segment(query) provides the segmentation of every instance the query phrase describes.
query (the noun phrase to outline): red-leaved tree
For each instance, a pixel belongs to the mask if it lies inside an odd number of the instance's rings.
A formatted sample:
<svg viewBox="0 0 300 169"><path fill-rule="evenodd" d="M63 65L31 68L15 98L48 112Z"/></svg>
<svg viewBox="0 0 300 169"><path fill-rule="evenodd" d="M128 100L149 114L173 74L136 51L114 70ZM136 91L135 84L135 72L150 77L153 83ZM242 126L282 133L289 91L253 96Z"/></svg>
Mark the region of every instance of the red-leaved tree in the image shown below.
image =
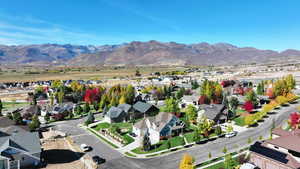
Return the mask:
<svg viewBox="0 0 300 169"><path fill-rule="evenodd" d="M210 100L206 97L208 96L203 95L201 96L200 97L198 101L198 104L210 104Z"/></svg>
<svg viewBox="0 0 300 169"><path fill-rule="evenodd" d="M240 86L241 87L238 87L234 89L234 93L240 95L244 95L245 91L244 93L244 88Z"/></svg>
<svg viewBox="0 0 300 169"><path fill-rule="evenodd" d="M246 101L243 106L243 107L247 112L251 112L254 108L254 106L252 102L250 101Z"/></svg>
<svg viewBox="0 0 300 169"><path fill-rule="evenodd" d="M84 100L86 102L90 104L95 103L93 102L97 102L99 101L101 96L101 92L99 88L94 88L92 89L88 89L85 91Z"/></svg>
<svg viewBox="0 0 300 169"><path fill-rule="evenodd" d="M300 113L296 112L294 112L290 115L289 120L289 122L290 126L294 129L299 128L300 122Z"/></svg>

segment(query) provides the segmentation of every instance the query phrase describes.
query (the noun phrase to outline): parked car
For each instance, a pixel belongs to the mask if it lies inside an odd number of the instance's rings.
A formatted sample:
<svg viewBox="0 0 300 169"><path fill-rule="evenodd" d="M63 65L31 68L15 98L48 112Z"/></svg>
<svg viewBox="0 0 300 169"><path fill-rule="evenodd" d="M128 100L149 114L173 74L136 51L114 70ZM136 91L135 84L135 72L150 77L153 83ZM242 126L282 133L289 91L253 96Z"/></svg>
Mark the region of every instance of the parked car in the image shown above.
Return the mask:
<svg viewBox="0 0 300 169"><path fill-rule="evenodd" d="M98 156L93 156L92 159L97 165L104 163L105 163L106 160Z"/></svg>
<svg viewBox="0 0 300 169"><path fill-rule="evenodd" d="M134 137L138 136L136 134L131 132L131 133L128 134L133 137Z"/></svg>
<svg viewBox="0 0 300 169"><path fill-rule="evenodd" d="M226 133L225 136L226 138L230 138L236 136L237 134L237 132L235 131L231 131L233 132Z"/></svg>
<svg viewBox="0 0 300 169"><path fill-rule="evenodd" d="M91 150L91 147L85 144L81 144L80 147L83 152L87 152L87 151Z"/></svg>

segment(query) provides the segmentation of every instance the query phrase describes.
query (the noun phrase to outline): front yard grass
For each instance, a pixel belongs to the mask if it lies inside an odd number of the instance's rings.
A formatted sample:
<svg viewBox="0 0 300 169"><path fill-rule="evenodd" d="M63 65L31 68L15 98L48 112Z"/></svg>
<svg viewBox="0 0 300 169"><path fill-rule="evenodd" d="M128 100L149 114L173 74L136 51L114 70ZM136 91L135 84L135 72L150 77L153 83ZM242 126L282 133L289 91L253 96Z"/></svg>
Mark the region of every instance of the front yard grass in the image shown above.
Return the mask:
<svg viewBox="0 0 300 169"><path fill-rule="evenodd" d="M100 131L102 129L106 129L110 127L110 124L106 122L102 122L104 123L100 123L95 127L94 128L96 131Z"/></svg>
<svg viewBox="0 0 300 169"><path fill-rule="evenodd" d="M174 137L170 139L169 139L171 147L176 147L181 145L185 145L185 143L184 138L180 136L175 136L177 137Z"/></svg>
<svg viewBox="0 0 300 169"><path fill-rule="evenodd" d="M161 141L157 144L152 146L154 148L148 151L144 151L139 147L131 151L137 154L145 154L152 153L168 149L169 147L168 142L167 140L163 140Z"/></svg>
<svg viewBox="0 0 300 169"><path fill-rule="evenodd" d="M188 143L190 143L194 142L194 132L192 132L184 134L184 136L186 139Z"/></svg>
<svg viewBox="0 0 300 169"><path fill-rule="evenodd" d="M132 130L132 124L130 123L125 122L123 123L112 123L112 126L119 127L117 128L126 129L124 128L131 130Z"/></svg>
<svg viewBox="0 0 300 169"><path fill-rule="evenodd" d="M107 140L103 137L101 136L97 133L91 129L89 128L87 128L87 129L100 139L109 144L110 145L115 148L119 148L119 147Z"/></svg>
<svg viewBox="0 0 300 169"><path fill-rule="evenodd" d="M240 116L234 119L236 125L243 126L247 125L245 123L245 121L243 116Z"/></svg>
<svg viewBox="0 0 300 169"><path fill-rule="evenodd" d="M129 134L124 134L126 135L123 135L123 139L126 143L127 146L129 144L135 141L134 140L131 136L127 135Z"/></svg>
<svg viewBox="0 0 300 169"><path fill-rule="evenodd" d="M27 102L2 102L3 106L3 111L8 110L12 108L16 108L15 109L25 106L29 105L29 103Z"/></svg>

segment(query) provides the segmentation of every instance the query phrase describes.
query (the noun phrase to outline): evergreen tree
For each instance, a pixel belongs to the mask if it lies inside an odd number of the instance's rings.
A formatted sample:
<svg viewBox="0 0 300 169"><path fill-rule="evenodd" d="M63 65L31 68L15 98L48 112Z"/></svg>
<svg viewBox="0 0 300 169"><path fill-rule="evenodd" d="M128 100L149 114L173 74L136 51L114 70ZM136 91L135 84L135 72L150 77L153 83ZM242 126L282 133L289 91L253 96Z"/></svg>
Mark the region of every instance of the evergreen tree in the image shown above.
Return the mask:
<svg viewBox="0 0 300 169"><path fill-rule="evenodd" d="M85 120L85 125L87 126L95 121L95 119L94 114L90 112L88 115L86 122Z"/></svg>
<svg viewBox="0 0 300 169"><path fill-rule="evenodd" d="M2 116L2 112L3 106L1 99L0 100L0 116Z"/></svg>
<svg viewBox="0 0 300 169"><path fill-rule="evenodd" d="M145 151L149 151L151 147L151 142L150 141L149 134L150 133L146 132L143 138L142 143L142 149Z"/></svg>
<svg viewBox="0 0 300 169"><path fill-rule="evenodd" d="M34 115L30 124L29 125L30 130L32 131L40 127L40 123L37 115Z"/></svg>
<svg viewBox="0 0 300 169"><path fill-rule="evenodd" d="M21 115L20 112L15 112L14 114L13 112L12 118L13 116L13 120L16 122L14 123L18 125L23 124L23 120Z"/></svg>
<svg viewBox="0 0 300 169"><path fill-rule="evenodd" d="M90 109L90 106L88 102L86 102L84 106L83 110L85 113L89 113Z"/></svg>

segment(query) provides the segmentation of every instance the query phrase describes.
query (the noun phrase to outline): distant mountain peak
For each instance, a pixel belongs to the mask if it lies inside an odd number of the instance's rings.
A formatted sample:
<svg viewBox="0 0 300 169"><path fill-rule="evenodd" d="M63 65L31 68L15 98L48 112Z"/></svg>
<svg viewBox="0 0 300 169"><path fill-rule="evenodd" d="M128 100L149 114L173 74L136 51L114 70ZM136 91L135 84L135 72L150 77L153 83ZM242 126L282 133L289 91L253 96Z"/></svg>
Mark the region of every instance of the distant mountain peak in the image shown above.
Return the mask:
<svg viewBox="0 0 300 169"><path fill-rule="evenodd" d="M160 42L155 40L151 40L146 42L134 41L117 45L103 45L99 46L93 45L85 45L57 44L49 44L19 45L12 46L4 45L0 45L0 64L14 65L19 64L37 64L76 65L88 66L89 65L150 65L154 66L165 65L211 65L209 64L220 65L242 64L251 63L267 63L288 58L292 60L299 60L300 55L300 51L292 49L290 49L280 52L269 50L261 50L251 47L243 47L241 48L228 43L221 43L211 44L204 42L192 44L185 44L174 42Z"/></svg>

